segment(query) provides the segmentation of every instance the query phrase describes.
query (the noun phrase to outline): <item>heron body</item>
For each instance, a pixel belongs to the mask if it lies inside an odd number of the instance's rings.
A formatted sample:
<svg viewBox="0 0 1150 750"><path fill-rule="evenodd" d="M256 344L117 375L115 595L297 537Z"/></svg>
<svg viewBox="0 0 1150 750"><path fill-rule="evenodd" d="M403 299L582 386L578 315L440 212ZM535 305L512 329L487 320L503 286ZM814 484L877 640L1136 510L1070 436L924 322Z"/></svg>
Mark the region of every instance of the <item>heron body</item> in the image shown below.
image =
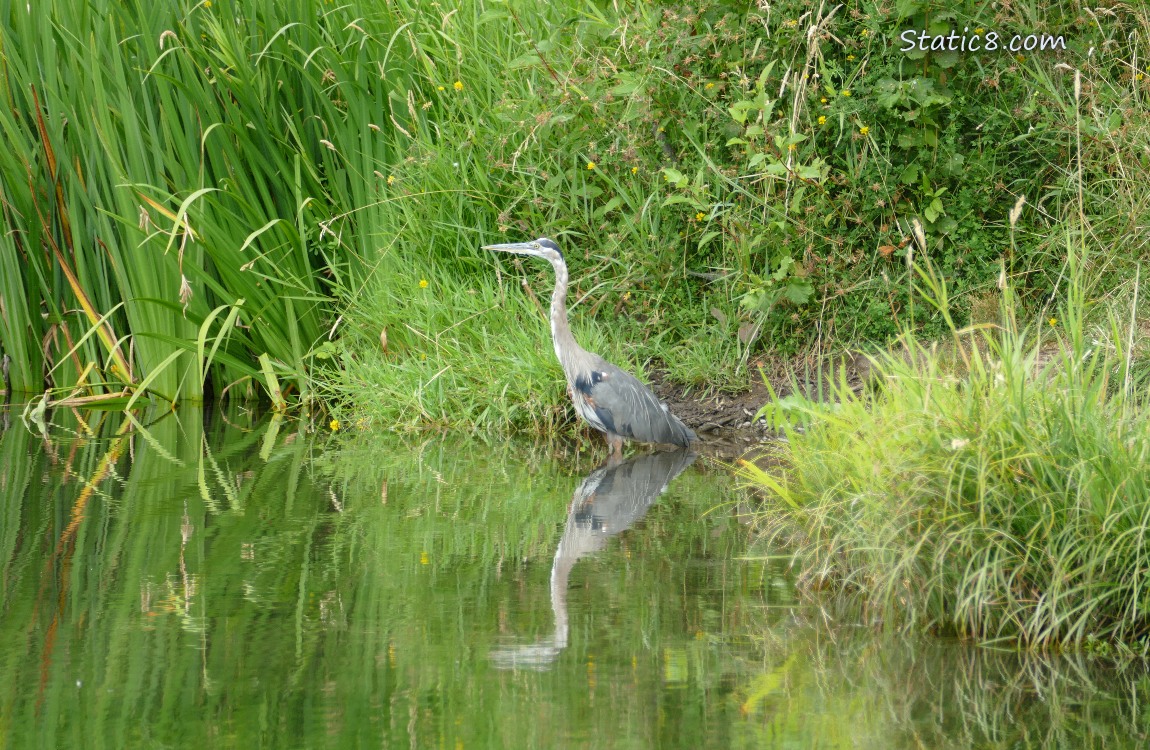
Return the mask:
<svg viewBox="0 0 1150 750"><path fill-rule="evenodd" d="M556 283L551 302L550 319L554 349L566 377L569 395L579 416L604 435L612 454L621 456L623 440L627 439L640 442L670 444L687 447L697 436L661 402L650 389L631 374L581 347L571 333L567 317L566 302L569 279L566 263L557 245L551 239L541 238L530 242L490 245L486 249L542 258L550 262L555 272Z"/></svg>

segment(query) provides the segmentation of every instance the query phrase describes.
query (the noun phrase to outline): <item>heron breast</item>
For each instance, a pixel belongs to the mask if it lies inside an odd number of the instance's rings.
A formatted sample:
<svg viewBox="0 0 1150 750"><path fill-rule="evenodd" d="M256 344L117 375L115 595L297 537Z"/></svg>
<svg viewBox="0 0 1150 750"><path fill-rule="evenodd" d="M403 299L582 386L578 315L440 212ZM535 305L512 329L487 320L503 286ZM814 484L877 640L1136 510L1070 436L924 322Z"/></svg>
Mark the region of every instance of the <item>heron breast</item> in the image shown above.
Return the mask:
<svg viewBox="0 0 1150 750"><path fill-rule="evenodd" d="M598 405L592 397L579 388L572 392L572 400L578 414L596 429L602 432L615 433L615 420L609 410Z"/></svg>

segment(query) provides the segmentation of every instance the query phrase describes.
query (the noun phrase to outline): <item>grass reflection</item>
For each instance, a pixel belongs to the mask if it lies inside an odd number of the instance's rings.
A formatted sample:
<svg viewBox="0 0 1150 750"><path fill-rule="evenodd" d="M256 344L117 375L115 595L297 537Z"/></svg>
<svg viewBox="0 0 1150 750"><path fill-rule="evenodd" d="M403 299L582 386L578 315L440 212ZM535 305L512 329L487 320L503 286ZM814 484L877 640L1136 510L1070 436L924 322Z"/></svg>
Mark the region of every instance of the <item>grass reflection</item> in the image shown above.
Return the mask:
<svg viewBox="0 0 1150 750"><path fill-rule="evenodd" d="M510 637L546 633L552 626L548 579L569 501L590 459L558 455L552 447L431 438L321 441L297 424L257 421L239 411L225 415L185 411L151 422L104 414L85 435L66 413L55 413L42 439L17 424L0 435L2 604L0 608L1 746L44 747L409 745L488 746L551 745L622 734L628 746L646 746L674 728L655 699L663 689L666 655L691 650L690 685L714 684L727 670L721 634L743 612L738 597L723 596L741 583L728 561L742 546L742 529L727 517L697 518L719 500L715 485L700 475L686 476L645 521L646 530L610 546L571 578L571 645L554 674L531 679L494 669L487 654ZM698 629L709 628L717 640L696 639ZM597 713L612 704L628 707L618 714Z"/></svg>
<svg viewBox="0 0 1150 750"><path fill-rule="evenodd" d="M45 438L12 421L0 435L0 674L0 747L582 747L903 747L1018 746L1115 747L1144 729L1137 707L1146 697L1146 679L1132 667L1119 672L1088 660L1035 662L942 642L889 643L863 630L832 631L795 603L786 571L772 563L742 560L748 531L729 510L740 498L722 476L698 465L681 473L653 505L611 508L604 474L595 474L592 459L545 445L496 443L446 437L318 436L299 423L256 419L242 412L181 412L153 420L108 414L86 419L87 432L67 412L51 415ZM555 634L552 566L566 539L572 546L564 576L566 640L545 671L500 669L490 654L511 644L535 642ZM610 527L579 555L574 535L596 525ZM586 514L579 499L593 483L601 501ZM650 488L664 484L654 470L644 475ZM642 459L626 468L638 480Z"/></svg>
<svg viewBox="0 0 1150 750"><path fill-rule="evenodd" d="M879 635L866 628L833 628L826 623L844 617L843 612L806 611L760 633L758 640L764 662L761 672L736 692L747 721L742 747L774 747L797 741L803 747L899 749L904 748L1144 748L1150 727L1142 706L1150 696L1150 679L1142 662L1120 665L1081 654L1044 654L997 651L953 640L926 637L900 638Z"/></svg>

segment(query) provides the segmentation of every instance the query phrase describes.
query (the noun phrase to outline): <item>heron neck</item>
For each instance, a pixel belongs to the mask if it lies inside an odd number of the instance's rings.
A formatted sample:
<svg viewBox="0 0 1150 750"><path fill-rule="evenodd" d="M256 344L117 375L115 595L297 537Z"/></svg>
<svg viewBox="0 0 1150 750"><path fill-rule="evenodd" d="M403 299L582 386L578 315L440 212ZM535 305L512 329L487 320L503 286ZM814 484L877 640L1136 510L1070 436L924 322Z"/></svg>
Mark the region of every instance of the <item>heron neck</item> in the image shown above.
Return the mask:
<svg viewBox="0 0 1150 750"><path fill-rule="evenodd" d="M553 343L557 357L566 370L570 356L581 350L571 334L566 306L569 277L565 263L560 260L553 263L556 279L556 283L551 302L551 324L553 339Z"/></svg>
<svg viewBox="0 0 1150 750"><path fill-rule="evenodd" d="M567 646L569 629L567 605L567 589L570 572L579 558L575 555L567 553L562 539L554 557L550 580L552 609L555 621L555 643L561 648Z"/></svg>

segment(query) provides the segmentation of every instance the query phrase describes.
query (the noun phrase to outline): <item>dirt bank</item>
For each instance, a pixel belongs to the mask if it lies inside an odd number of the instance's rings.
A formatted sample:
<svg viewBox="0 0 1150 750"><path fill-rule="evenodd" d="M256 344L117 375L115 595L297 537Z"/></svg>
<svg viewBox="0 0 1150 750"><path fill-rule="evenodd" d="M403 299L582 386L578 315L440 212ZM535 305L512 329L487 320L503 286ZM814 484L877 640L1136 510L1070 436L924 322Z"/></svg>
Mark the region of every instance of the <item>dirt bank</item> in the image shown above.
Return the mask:
<svg viewBox="0 0 1150 750"><path fill-rule="evenodd" d="M755 420L755 416L770 397L764 376L781 398L793 392L793 382L798 382L798 390L811 398L817 391L817 368L806 362L785 361L778 359L753 362L744 389L736 393L706 393L698 387L681 385L666 379L663 371L652 371L652 389L680 419L699 434L701 452L725 460L742 457L752 448L776 437L775 432L767 428L763 420ZM848 384L856 391L861 388L869 372L869 362L860 353L840 360L846 366ZM807 375L792 378L790 373L801 372ZM824 365L824 377L829 376L829 365Z"/></svg>

